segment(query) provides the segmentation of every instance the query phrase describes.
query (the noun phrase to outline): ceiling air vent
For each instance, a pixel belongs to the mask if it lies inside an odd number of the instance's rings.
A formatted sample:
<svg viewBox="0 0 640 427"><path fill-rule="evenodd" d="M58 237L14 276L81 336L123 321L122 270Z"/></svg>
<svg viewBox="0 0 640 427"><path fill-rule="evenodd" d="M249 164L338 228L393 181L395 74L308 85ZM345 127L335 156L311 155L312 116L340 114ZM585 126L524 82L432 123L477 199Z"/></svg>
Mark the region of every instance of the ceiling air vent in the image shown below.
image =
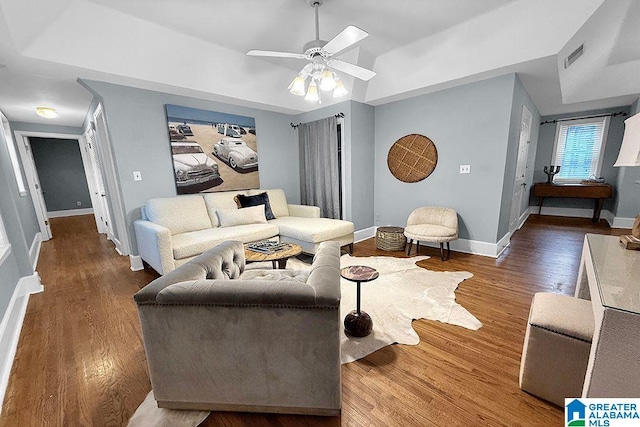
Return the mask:
<svg viewBox="0 0 640 427"><path fill-rule="evenodd" d="M584 51L584 43L581 45L565 58L564 63L565 70L567 68L574 63L577 59L583 55Z"/></svg>

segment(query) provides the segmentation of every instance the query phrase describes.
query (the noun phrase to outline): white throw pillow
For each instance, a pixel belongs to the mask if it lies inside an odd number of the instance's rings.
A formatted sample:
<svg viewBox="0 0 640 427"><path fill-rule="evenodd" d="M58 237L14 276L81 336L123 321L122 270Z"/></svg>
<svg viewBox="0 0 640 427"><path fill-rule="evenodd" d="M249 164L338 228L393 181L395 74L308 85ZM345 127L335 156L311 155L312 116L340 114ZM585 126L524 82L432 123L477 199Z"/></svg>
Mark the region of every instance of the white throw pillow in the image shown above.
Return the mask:
<svg viewBox="0 0 640 427"><path fill-rule="evenodd" d="M221 228L222 227L229 227L239 225L257 224L262 223L267 223L265 212L265 205L258 205L258 206L236 209L218 209L217 213Z"/></svg>

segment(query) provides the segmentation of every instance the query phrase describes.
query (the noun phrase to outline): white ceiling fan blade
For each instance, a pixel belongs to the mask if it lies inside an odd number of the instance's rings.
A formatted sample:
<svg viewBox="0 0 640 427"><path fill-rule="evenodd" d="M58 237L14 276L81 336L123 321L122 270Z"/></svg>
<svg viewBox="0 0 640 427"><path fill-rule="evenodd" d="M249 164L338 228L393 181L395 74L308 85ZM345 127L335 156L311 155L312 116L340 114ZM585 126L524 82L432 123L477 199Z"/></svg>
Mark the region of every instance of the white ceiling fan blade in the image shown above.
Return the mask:
<svg viewBox="0 0 640 427"><path fill-rule="evenodd" d="M335 69L351 75L357 78L362 80L367 81L374 77L377 74L373 71L338 59L333 59L327 62L329 66Z"/></svg>
<svg viewBox="0 0 640 427"><path fill-rule="evenodd" d="M345 49L370 35L367 32L357 27L350 25L337 35L322 48L331 55L333 55Z"/></svg>
<svg viewBox="0 0 640 427"><path fill-rule="evenodd" d="M308 59L307 55L298 53L293 53L273 51L255 50L251 50L246 53L246 55L251 56L274 57L288 58L301 59Z"/></svg>

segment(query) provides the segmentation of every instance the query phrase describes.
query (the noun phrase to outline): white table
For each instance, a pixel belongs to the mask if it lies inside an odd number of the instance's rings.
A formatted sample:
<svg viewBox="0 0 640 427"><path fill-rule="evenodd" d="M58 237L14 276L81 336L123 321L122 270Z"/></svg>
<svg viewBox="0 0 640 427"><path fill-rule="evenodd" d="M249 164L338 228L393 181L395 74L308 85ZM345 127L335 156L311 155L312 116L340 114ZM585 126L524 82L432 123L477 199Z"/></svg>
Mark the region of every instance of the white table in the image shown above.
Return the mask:
<svg viewBox="0 0 640 427"><path fill-rule="evenodd" d="M619 237L587 234L585 238L575 297L592 300L595 323L594 335L583 389L581 397L633 397L640 398L640 251L626 250L619 244Z"/></svg>

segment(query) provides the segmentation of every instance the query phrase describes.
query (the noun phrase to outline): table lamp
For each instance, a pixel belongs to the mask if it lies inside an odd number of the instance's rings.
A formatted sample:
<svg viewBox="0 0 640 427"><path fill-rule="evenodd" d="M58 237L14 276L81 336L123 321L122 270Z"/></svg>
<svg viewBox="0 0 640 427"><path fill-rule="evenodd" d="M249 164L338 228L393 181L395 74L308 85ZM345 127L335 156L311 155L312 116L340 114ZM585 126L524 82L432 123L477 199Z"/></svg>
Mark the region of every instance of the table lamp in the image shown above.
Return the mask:
<svg viewBox="0 0 640 427"><path fill-rule="evenodd" d="M639 113L625 120L625 129L622 143L618 157L614 167L629 167L640 166L640 113ZM640 213L635 219L632 231L632 236L636 239L640 239ZM636 241L634 242L638 244L637 246L640 246L640 242ZM629 239L633 242L635 239Z"/></svg>

